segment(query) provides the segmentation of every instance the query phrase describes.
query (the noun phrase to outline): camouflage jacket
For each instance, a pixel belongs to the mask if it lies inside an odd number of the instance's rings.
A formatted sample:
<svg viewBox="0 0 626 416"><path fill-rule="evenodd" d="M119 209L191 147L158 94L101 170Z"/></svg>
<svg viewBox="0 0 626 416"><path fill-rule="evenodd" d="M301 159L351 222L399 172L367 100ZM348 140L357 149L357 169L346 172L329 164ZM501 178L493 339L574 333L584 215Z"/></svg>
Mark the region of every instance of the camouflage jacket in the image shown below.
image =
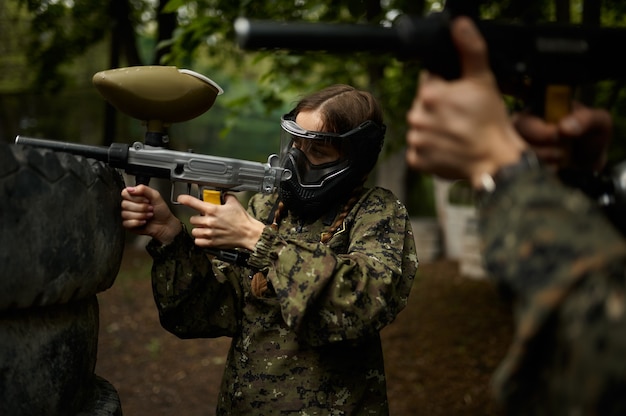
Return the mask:
<svg viewBox="0 0 626 416"><path fill-rule="evenodd" d="M480 213L486 267L490 276L512 301L515 325L515 334L507 354L493 376L493 392L510 415L613 415L626 414L626 286L625 272L626 247L622 237L605 218L594 203L579 192L563 186L547 172L536 170L519 175L498 189L485 201Z"/></svg>
<svg viewBox="0 0 626 416"><path fill-rule="evenodd" d="M208 259L185 232L171 244L162 248L153 242L147 247L153 258L153 288L162 326L181 338L229 336L233 338L222 382L217 414L224 415L252 414L257 415L384 415L388 413L383 357L379 332L405 307L418 264L412 230L405 207L387 190L375 187L364 194L346 217L343 226L327 244L320 243L320 236L330 225L323 217L313 223L302 223L288 215L282 221L277 231L267 226L249 262L266 273L269 288L260 298L251 291L252 270ZM276 196L255 195L250 201L249 213L265 222L270 217Z"/></svg>

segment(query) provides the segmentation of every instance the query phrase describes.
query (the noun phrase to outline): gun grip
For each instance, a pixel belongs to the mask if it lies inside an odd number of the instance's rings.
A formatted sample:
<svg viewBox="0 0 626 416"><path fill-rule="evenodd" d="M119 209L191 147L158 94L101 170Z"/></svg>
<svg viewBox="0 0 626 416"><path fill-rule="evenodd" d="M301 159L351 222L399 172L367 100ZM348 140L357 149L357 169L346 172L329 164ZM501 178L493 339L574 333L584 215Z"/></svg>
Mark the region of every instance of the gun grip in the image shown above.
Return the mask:
<svg viewBox="0 0 626 416"><path fill-rule="evenodd" d="M135 178L135 184L138 185L142 184L148 186L150 182L151 177L149 176L141 175L137 175Z"/></svg>
<svg viewBox="0 0 626 416"><path fill-rule="evenodd" d="M546 121L553 123L557 122L564 117L570 112L572 96L572 89L570 86L562 85L547 85L545 93L544 116Z"/></svg>
<svg viewBox="0 0 626 416"><path fill-rule="evenodd" d="M545 98L544 117L547 122L556 123L570 113L573 93L572 87L565 85L546 85ZM570 167L572 160L572 148L571 143L565 143L561 145L564 153L564 160L559 164L558 168L561 169Z"/></svg>
<svg viewBox="0 0 626 416"><path fill-rule="evenodd" d="M204 202L220 205L223 203L223 200L221 191L208 189L203 189L202 192L202 198Z"/></svg>

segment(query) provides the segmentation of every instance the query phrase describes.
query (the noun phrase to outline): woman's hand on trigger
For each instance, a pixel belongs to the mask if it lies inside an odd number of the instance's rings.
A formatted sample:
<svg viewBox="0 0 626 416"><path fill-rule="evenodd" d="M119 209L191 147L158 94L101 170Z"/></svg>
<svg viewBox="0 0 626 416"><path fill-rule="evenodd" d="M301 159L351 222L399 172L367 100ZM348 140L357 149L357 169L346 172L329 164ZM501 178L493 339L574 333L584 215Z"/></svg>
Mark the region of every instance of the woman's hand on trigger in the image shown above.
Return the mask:
<svg viewBox="0 0 626 416"><path fill-rule="evenodd" d="M263 231L264 224L249 215L245 209L234 195L225 194L224 204L220 205L205 202L188 195L182 195L178 196L178 202L197 211L200 214L190 217L190 224L194 227L191 232L195 240L195 244L201 247L212 247L225 249L242 248L253 250Z"/></svg>
<svg viewBox="0 0 626 416"><path fill-rule="evenodd" d="M136 234L143 235L147 235L165 244L171 243L182 228L179 220L174 216L169 207L158 191L145 185L140 185L132 187L126 187L121 194L122 198L121 209L122 223L125 228Z"/></svg>

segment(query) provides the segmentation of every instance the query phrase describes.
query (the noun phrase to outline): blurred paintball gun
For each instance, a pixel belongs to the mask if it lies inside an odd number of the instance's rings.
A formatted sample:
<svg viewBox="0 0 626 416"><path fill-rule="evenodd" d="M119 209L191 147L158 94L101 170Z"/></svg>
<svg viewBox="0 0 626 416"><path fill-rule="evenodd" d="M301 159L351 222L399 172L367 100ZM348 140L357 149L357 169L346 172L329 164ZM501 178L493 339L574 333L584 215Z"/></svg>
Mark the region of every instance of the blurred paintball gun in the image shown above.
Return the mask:
<svg viewBox="0 0 626 416"><path fill-rule="evenodd" d="M250 50L269 49L284 49L294 51L322 51L345 54L360 51L392 54L401 60L418 59L423 67L448 79L455 79L460 73L458 58L449 33L449 23L455 16L466 15L473 19L488 43L491 67L503 92L520 98L535 114L544 116L549 121L557 119L569 110L573 87L607 79L619 79L626 76L626 60L616 60L614 46L626 42L626 29L587 27L580 25L550 23L542 24L526 24L483 20L479 20L476 2L465 0L447 0L444 10L421 17L404 15L397 18L391 26L355 24L291 22L277 22L239 18L234 24L239 47Z"/></svg>

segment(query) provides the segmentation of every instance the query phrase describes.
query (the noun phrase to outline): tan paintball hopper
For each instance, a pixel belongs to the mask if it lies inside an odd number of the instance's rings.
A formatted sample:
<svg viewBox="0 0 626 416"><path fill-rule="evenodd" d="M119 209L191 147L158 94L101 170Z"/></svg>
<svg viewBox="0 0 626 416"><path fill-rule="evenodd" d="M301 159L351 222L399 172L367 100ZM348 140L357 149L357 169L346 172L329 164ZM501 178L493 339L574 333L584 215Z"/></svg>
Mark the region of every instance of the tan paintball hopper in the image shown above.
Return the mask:
<svg viewBox="0 0 626 416"><path fill-rule="evenodd" d="M92 80L99 93L112 105L121 112L146 123L148 140L149 133L163 133L165 128L172 123L186 121L194 118L209 110L214 103L217 96L223 93L222 87L207 77L191 70L179 69L173 66L136 66L107 70L96 73ZM147 140L145 144L158 145Z"/></svg>

